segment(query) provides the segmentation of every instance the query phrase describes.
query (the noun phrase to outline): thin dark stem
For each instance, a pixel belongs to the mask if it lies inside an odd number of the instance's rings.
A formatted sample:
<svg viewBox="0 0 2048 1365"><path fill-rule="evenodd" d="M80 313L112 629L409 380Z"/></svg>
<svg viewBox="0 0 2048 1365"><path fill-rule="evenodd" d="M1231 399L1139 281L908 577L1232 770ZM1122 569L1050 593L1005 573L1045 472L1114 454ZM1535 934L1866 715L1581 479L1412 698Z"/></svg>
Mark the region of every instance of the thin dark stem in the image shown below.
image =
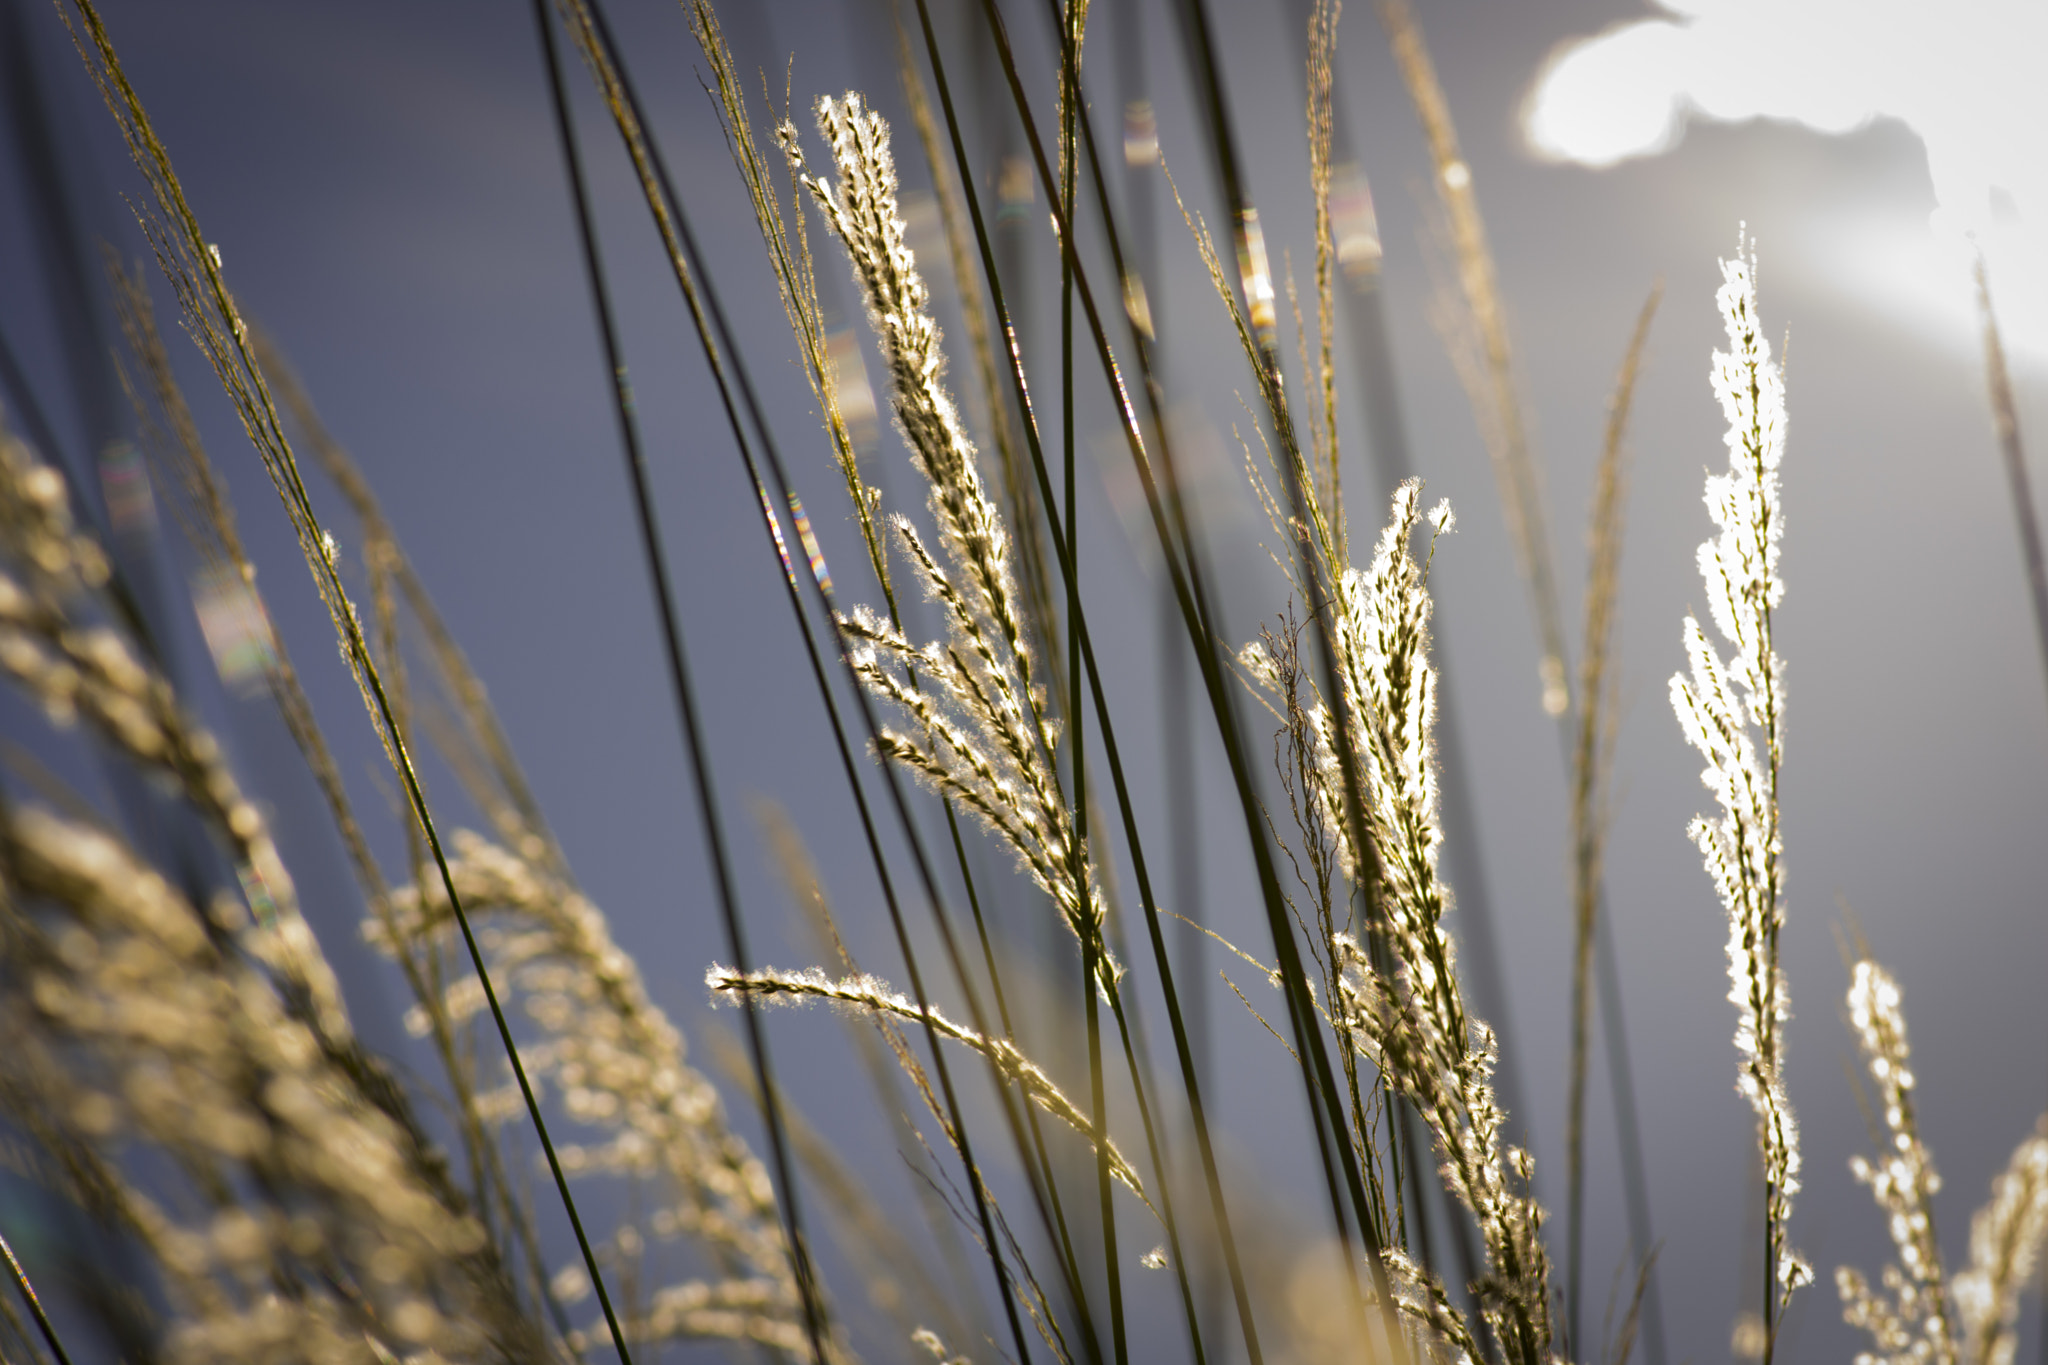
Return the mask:
<svg viewBox="0 0 2048 1365"><path fill-rule="evenodd" d="M1657 1264L1657 1248L1649 1216L1649 1191L1622 996L1622 980L1614 942L1613 927L1603 894L1598 910L1595 943L1599 1004L1616 1122L1620 1140L1620 1157L1633 1256L1644 1279L1642 1294L1643 1341L1648 1365L1664 1365L1666 1341Z"/></svg>
<svg viewBox="0 0 2048 1365"><path fill-rule="evenodd" d="M1584 609L1585 619L1576 713L1576 740L1571 759L1574 899L1575 903L1569 1093L1567 1115L1567 1344L1581 1348L1585 1192L1584 1141L1594 957L1603 869L1612 695L1610 663L1617 604L1626 483L1626 430L1644 347L1661 295L1655 286L1638 317L1610 403L1603 447L1596 475Z"/></svg>
<svg viewBox="0 0 2048 1365"><path fill-rule="evenodd" d="M1025 1153L1028 1172L1034 1180L1043 1182L1057 1238L1057 1246L1080 1321L1084 1344L1090 1347L1092 1355L1099 1355L1098 1335L1083 1288L1079 1264L1037 1110L1028 1100L1021 1106L1032 1144ZM975 884L971 877L963 883L1005 1040L1016 1046L1017 1036L993 946ZM945 803L948 830L958 865L965 874L968 857L955 810L949 801Z"/></svg>
<svg viewBox="0 0 2048 1365"><path fill-rule="evenodd" d="M2001 338L1992 306L1985 263L1981 251L1975 261L1975 277L1985 353L1987 384L1996 433L2012 499L2037 636L2044 667L2044 683L2048 683L2048 557L2045 553L2020 436L2016 410Z"/></svg>
<svg viewBox="0 0 2048 1365"><path fill-rule="evenodd" d="M1069 231L1061 235L1061 420L1065 536L1061 541L1067 604L1068 718L1072 773L1071 811L1075 826L1072 858L1075 892L1088 930L1083 942L1083 984L1087 1049L1090 1073L1091 1119L1099 1136L1108 1132L1097 976L1104 964L1103 926L1091 915L1087 852L1089 813L1085 748L1085 708L1081 703L1080 599L1079 595L1076 442L1076 394L1074 388L1074 279L1075 117L1080 94L1081 24L1086 10L1075 0L1068 0L1060 34L1061 65L1060 198ZM1122 1280L1107 1141L1096 1141L1097 1186L1114 1357L1118 1365L1128 1365L1128 1348Z"/></svg>
<svg viewBox="0 0 2048 1365"><path fill-rule="evenodd" d="M70 1358L43 1307L33 1285L4 1235L0 1235L0 1256L4 1256L18 1291L36 1322L40 1333L60 1365L71 1365Z"/></svg>
<svg viewBox="0 0 2048 1365"><path fill-rule="evenodd" d="M1200 861L1200 799L1185 653L1172 587L1161 571L1156 602L1158 666L1162 694L1161 731L1170 863L1170 893L1178 916L1173 954L1167 956L1168 970L1197 981L1206 975L1207 941L1200 927L1204 918ZM1157 125L1147 93L1146 38L1140 5L1122 2L1111 6L1124 120L1140 115L1153 120L1151 159L1124 154L1124 197L1136 250L1128 263L1127 281L1135 287L1143 309L1131 309L1134 334L1152 333L1154 365L1159 363L1157 339L1167 304L1147 263L1158 248L1156 214ZM1208 1081L1212 1068L1208 1013L1197 997L1187 1022L1196 1076ZM1196 1333L1198 1357L1202 1334L1215 1335L1220 1304L1214 1258L1205 1258L1199 1268L1205 1305ZM1089 112L1083 107L1079 124L1097 188L1097 202L1107 209L1103 170ZM1105 229L1114 243L1115 228L1105 212ZM1048 4L1056 24L1060 0ZM1157 916L1145 894L1147 916Z"/></svg>
<svg viewBox="0 0 2048 1365"><path fill-rule="evenodd" d="M704 837L711 860L727 944L741 975L751 970L726 841L701 728L664 549L654 511L628 377L620 351L603 266L590 211L581 160L570 119L559 55L545 0L534 0L533 9L546 59L555 120L572 193L580 243L608 369L613 379L612 395L647 571L654 589L670 685L686 743ZM792 1263L814 1360L823 1365L828 1328L806 1242L769 1055L753 1000L741 1001L749 1049L762 1106ZM602 1299L608 1322L614 1316L608 1297Z"/></svg>
<svg viewBox="0 0 2048 1365"><path fill-rule="evenodd" d="M1775 1270L1777 1265L1779 1239L1776 1222L1771 1213L1774 1203L1775 1183L1767 1174L1764 1180L1765 1240L1762 1276L1762 1318L1764 1345L1761 1359L1764 1365L1772 1365L1776 1340L1776 1315L1777 1303Z"/></svg>

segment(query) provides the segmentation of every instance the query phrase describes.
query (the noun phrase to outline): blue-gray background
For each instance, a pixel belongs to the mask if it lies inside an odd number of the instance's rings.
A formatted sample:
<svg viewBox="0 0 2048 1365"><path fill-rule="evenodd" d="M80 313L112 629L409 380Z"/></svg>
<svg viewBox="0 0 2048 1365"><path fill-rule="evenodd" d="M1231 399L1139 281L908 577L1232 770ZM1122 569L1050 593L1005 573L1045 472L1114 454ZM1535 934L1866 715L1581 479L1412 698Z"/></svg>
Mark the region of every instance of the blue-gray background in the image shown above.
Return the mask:
<svg viewBox="0 0 2048 1365"><path fill-rule="evenodd" d="M1785 1359L1847 1358L1831 1270L1845 1261L1874 1272L1890 1255L1882 1221L1846 1169L1867 1134L1844 1075L1854 1047L1839 1018L1846 975L1835 945L1845 906L1904 983L1925 1134L1948 1185L1938 1204L1952 1266L1966 1258L1968 1216L2047 1098L2048 705L1979 360L1968 335L1921 330L1833 282L1829 224L1868 221L1914 231L1932 206L1918 141L1885 122L1843 139L1780 126L1694 129L1675 153L1601 173L1541 165L1521 150L1515 112L1558 41L1642 12L1621 0L1437 0L1423 13L1499 259L1571 619L1605 401L1635 312L1654 280L1665 288L1629 442L1634 455L1620 632L1625 712L1619 738L1608 880L1642 1109L1672 1360L1727 1354L1733 1317L1755 1277L1752 1117L1734 1090L1724 919L1683 831L1709 800L1664 700L1682 620L1703 604L1692 553L1707 524L1702 472L1722 460L1708 352L1720 341L1711 295L1740 220L1757 236L1764 312L1793 342L1780 620L1790 711L1783 806L1789 877L1790 1076L1808 1177L1793 1237L1822 1282L1801 1297ZM102 12L244 309L278 335L335 432L362 462L418 567L485 681L580 877L657 996L693 1037L733 1022L710 1012L701 976L725 956L627 498L531 20L524 5L106 0ZM1339 76L1348 134L1377 193L1391 324L1408 433L1431 496L1461 514L1432 571L1511 1004L1498 1024L1546 1201L1561 1201L1568 994L1566 785L1541 705L1534 634L1483 447L1431 319L1430 166L1370 6L1344 19ZM796 924L746 801L782 803L807 839L849 932L869 966L900 972L757 514L617 143L578 73L580 118L757 959L796 964L815 956ZM690 210L840 579L853 600L873 596L680 9L656 0L614 6ZM1233 634L1248 639L1281 599L1232 429L1251 431L1249 388L1219 308L1184 232L1162 213L1159 306L1166 317L1170 396L1214 452L1205 510L1230 590ZM1329 1237L1294 1075L1271 1039L1217 979L1206 986L1237 1204L1260 1211L1259 1243L1277 1268ZM273 496L196 354L172 337L217 461L230 474L263 587L394 869L403 850L380 757ZM1130 760L1152 811L1163 811L1155 585L1112 507L1128 481L1101 386L1086 368L1077 390L1093 495L1081 521L1089 605ZM402 1048L400 984L356 946L356 902L308 785L266 705L214 695L207 712L276 814L324 940L344 963L362 1030ZM1277 263L1309 259L1295 8L1278 3L1216 5L1252 188ZM744 68L814 95L863 87L899 109L892 39L879 6L734 5L724 15ZM140 187L60 28L48 10L24 3L24 31L83 230L143 251L120 197ZM0 324L74 451L87 441L18 143L0 153ZM908 1207L902 1166L851 1071L838 1023L817 1013L772 1015L783 1082L889 1205ZM1219 932L1258 952L1265 942L1218 755L1200 741L1203 915ZM1191 205L1215 216L1167 9L1145 0L1142 32L1165 151ZM1604 1067L1596 1059L1591 1121L1588 1321L1596 1323L1623 1250L1623 1215ZM1097 8L1088 86L1104 133L1115 134L1122 94L1109 3ZM1042 414L1057 412L1056 315L1048 294L1021 319ZM1353 515L1362 527L1382 515L1354 392L1346 390ZM1168 1278L1141 1283L1143 1360L1178 1354ZM1008 939L1067 954L1015 884L997 895ZM1047 71L1045 28L1036 6L1015 5L1012 28ZM1053 254L1040 210L1019 234L1041 285ZM885 428L877 466L893 497L913 487ZM166 526L162 580L175 603L187 561ZM2040 430L2036 374L2018 371L2023 429ZM189 676L208 672L188 613L178 642ZM445 773L432 775L450 821L469 819ZM837 260L821 257L830 302L847 318ZM9 735L30 739L40 720L11 701ZM905 132L900 160L912 187L927 182ZM976 109L993 74L960 65ZM843 1299L860 1298L843 1260L830 1263ZM338 499L316 488L320 508L345 526Z"/></svg>

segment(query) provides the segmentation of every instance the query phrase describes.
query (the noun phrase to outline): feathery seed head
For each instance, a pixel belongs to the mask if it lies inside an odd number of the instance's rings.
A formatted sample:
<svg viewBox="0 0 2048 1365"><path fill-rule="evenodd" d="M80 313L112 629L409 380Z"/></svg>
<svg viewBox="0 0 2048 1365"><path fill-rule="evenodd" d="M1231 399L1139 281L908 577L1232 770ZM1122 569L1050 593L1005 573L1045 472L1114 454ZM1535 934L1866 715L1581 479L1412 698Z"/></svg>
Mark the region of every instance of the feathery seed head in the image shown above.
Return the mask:
<svg viewBox="0 0 2048 1365"><path fill-rule="evenodd" d="M11 1110L70 1122L65 1169L79 1197L126 1228L164 1272L163 1289L173 1317L164 1352L171 1362L365 1358L365 1327L392 1345L417 1346L459 1359L485 1355L486 1324L507 1322L490 1268L478 1258L484 1234L422 1156L423 1137L361 1081L362 1059L347 1034L313 1026L287 976L265 961L283 928L258 929L236 941L220 932L166 880L111 834L30 807L0 823L0 863L9 870L0 926L30 987L1 1005L0 1088ZM118 1162L123 1148L146 1143L172 1158L151 1189L186 1176L169 1213L130 1181ZM286 1279L298 1288L289 1300L272 1291Z"/></svg>
<svg viewBox="0 0 2048 1365"><path fill-rule="evenodd" d="M1964 1356L1974 1365L2010 1365L2017 1345L2016 1325L2020 1292L2033 1278L2048 1220L2048 1116L2042 1117L2032 1134L2017 1147L2005 1171L1994 1182L1991 1200L1974 1217L1971 1229L1971 1266L1955 1278L1950 1290L1965 1342Z"/></svg>
<svg viewBox="0 0 2048 1365"><path fill-rule="evenodd" d="M938 554L906 516L890 518L896 541L948 624L947 640L916 647L870 612L858 610L842 621L855 671L868 690L897 707L914 723L910 733L892 729L880 736L879 752L968 810L1008 844L1030 876L1050 895L1076 936L1098 948L1102 989L1111 992L1123 970L1100 942L1106 906L1056 771L1059 727L1047 711L1015 586L1008 527L981 479L977 455L944 382L945 356L899 206L887 124L852 93L816 104L818 126L831 148L837 181L808 173L793 128L779 134L792 165L848 256L889 374L892 412L928 489L928 505L939 532Z"/></svg>
<svg viewBox="0 0 2048 1365"><path fill-rule="evenodd" d="M859 1016L912 1020L987 1057L1041 1108L1106 1149L1111 1174L1150 1206L1140 1178L1107 1135L1099 1132L1088 1116L1066 1096L1048 1076L1007 1039L989 1037L950 1019L936 1008L923 1008L872 975L858 974L835 979L817 967L798 970L766 968L743 974L715 963L707 970L706 981L716 1003L723 998L744 996L752 1000L776 1002L827 1001Z"/></svg>
<svg viewBox="0 0 2048 1365"><path fill-rule="evenodd" d="M1539 1233L1544 1216L1529 1194L1532 1160L1499 1140L1507 1122L1490 1082L1498 1056L1493 1032L1465 1010L1452 939L1442 921L1452 902L1436 871L1442 835L1433 744L1436 674L1427 654L1432 606L1423 569L1408 551L1423 517L1418 480L1398 487L1369 569L1330 564L1334 587L1329 634L1343 696L1339 706L1314 696L1302 707L1289 694L1297 677L1264 643L1247 646L1238 657L1247 675L1286 708L1306 713L1316 752L1309 780L1325 827L1336 832L1338 859L1346 876L1377 876L1375 934L1383 935L1396 965L1393 981L1382 978L1355 937L1333 932L1326 946L1336 969L1330 1013L1356 1049L1424 1117L1435 1140L1445 1184L1478 1220L1487 1273L1475 1285L1481 1310L1514 1361L1546 1361L1551 1339L1548 1264ZM1399 1270L1395 1295L1405 1315L1456 1350L1478 1354L1463 1318L1434 1281ZM1366 851L1353 847L1357 826L1348 816L1344 749L1357 764ZM1449 529L1449 507L1440 504L1429 517L1434 534Z"/></svg>
<svg viewBox="0 0 2048 1365"><path fill-rule="evenodd" d="M1777 790L1782 746L1782 663L1773 650L1771 614L1784 595L1777 570L1780 533L1779 474L1785 424L1783 380L1761 329L1755 291L1755 259L1745 235L1733 260L1722 261L1723 285L1716 296L1730 349L1714 354L1712 382L1726 417L1729 470L1706 478L1706 505L1719 532L1699 547L1698 558L1712 620L1734 652L1726 665L1698 622L1688 615L1683 636L1690 674L1673 675L1669 691L1683 734L1708 762L1701 778L1722 810L1718 819L1696 818L1689 827L1729 918L1730 1001L1737 1006L1738 1088L1757 1113L1768 1190L1766 1233L1782 1298L1811 1278L1811 1270L1790 1248L1785 1231L1801 1170L1796 1127L1783 1087L1783 1025L1791 1015L1777 947L1784 916Z"/></svg>
<svg viewBox="0 0 2048 1365"><path fill-rule="evenodd" d="M793 1359L809 1356L800 1303L771 1186L760 1162L728 1124L715 1089L686 1059L685 1039L649 996L633 960L613 942L604 912L552 872L507 848L464 830L452 836L449 870L465 908L478 925L492 979L501 995L517 1001L541 1035L519 1049L533 1083L552 1083L569 1118L593 1132L590 1140L557 1151L573 1174L626 1174L660 1181L656 1216L674 1232L688 1231L729 1278L709 1284L693 1280L657 1291L629 1330L637 1341L701 1335L760 1342ZM438 879L392 893L389 918L368 920L364 935L388 954L421 957L456 934L456 924ZM482 981L462 976L447 987L441 1005L447 1018L458 1021L483 1007ZM625 1224L612 1238L610 1254L636 1263L642 1255L637 1231ZM494 1098L503 1117L518 1113L522 1100L509 1085ZM494 1097L484 1096L477 1107L490 1110Z"/></svg>

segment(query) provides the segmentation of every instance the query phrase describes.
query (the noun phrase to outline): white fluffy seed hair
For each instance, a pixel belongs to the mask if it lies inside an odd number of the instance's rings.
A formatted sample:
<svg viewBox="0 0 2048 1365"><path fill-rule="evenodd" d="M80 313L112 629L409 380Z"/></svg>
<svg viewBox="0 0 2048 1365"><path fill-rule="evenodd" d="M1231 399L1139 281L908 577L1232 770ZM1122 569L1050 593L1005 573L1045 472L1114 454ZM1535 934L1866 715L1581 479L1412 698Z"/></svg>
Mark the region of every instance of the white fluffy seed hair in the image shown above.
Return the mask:
<svg viewBox="0 0 2048 1365"><path fill-rule="evenodd" d="M1669 691L1682 731L1708 762L1701 776L1722 810L1719 818L1696 817L1690 828L1729 917L1730 999L1737 1009L1738 1088L1756 1111L1767 1187L1767 1236L1781 1303L1813 1276L1810 1266L1789 1245L1787 1225L1801 1176L1796 1121L1783 1086L1784 1027L1791 1013L1777 945L1784 914L1777 788L1782 746L1782 663L1772 647L1772 615L1785 590L1777 570L1782 526L1779 478L1786 426L1783 378L1760 324L1753 254L1745 237L1735 258L1722 261L1723 283L1717 295L1729 348L1714 354L1711 380L1727 423L1728 471L1706 479L1706 503L1718 530L1697 552L1712 619L1733 653L1725 663L1695 617L1687 616L1683 634L1690 674L1673 675Z"/></svg>

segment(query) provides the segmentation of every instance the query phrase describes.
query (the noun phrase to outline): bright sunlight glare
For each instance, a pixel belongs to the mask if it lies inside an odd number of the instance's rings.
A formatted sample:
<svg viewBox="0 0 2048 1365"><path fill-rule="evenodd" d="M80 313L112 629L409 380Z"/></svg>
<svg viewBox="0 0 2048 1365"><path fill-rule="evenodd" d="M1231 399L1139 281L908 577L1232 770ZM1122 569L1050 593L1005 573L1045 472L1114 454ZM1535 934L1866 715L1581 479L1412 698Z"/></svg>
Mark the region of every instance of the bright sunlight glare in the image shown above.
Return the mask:
<svg viewBox="0 0 2048 1365"><path fill-rule="evenodd" d="M2010 345L2048 359L2048 232L2047 84L2038 77L2039 56L2048 49L2048 6L2023 0L1950 0L1935 6L1911 0L1661 0L1663 15L1622 23L1597 36L1569 40L1554 49L1523 105L1523 128L1531 148L1546 158L1599 168L1668 151L1692 118L1734 122L1763 118L1790 121L1826 134L1847 134L1885 117L1901 121L1923 140L1937 206L1926 236L1860 232L1857 251L1833 258L1846 283L1883 306L1932 322L1954 321L1975 335L1969 266L1974 247L1989 261L1996 305Z"/></svg>

